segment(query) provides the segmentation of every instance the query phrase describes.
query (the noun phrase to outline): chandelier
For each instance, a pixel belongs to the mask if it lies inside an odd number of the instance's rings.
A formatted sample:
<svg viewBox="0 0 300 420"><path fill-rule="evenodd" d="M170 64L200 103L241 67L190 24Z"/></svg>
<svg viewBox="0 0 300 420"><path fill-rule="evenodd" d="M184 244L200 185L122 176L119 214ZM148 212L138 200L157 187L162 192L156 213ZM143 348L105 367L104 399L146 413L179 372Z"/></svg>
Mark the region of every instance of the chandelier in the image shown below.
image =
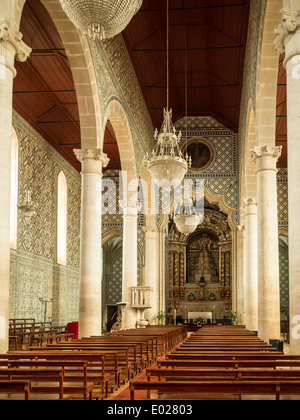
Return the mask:
<svg viewBox="0 0 300 420"><path fill-rule="evenodd" d="M184 206L182 213L174 214L174 221L179 232L186 235L193 233L197 229L198 225L202 223L204 219L204 214L197 211L194 206L191 198Z"/></svg>
<svg viewBox="0 0 300 420"><path fill-rule="evenodd" d="M179 145L182 135L181 131L177 134L172 122L172 109L169 109L169 1L167 0L167 106L164 110L164 120L159 134L156 128L154 138L157 142L150 158L148 153L143 157L152 178L156 184L163 188L170 187L176 188L183 180L189 168L192 164L191 159L186 153L185 159L182 155Z"/></svg>
<svg viewBox="0 0 300 420"><path fill-rule="evenodd" d="M101 40L113 37L122 32L129 23L134 15L138 12L142 4L143 0L59 0L63 9L69 18L77 28L87 35L92 38Z"/></svg>
<svg viewBox="0 0 300 420"><path fill-rule="evenodd" d="M182 135L181 131L177 134L172 122L172 108L170 111L166 108L164 111L164 120L160 132L156 129L154 137L157 142L156 146L153 150L151 156L147 153L144 159L153 180L162 188L170 186L175 188L181 183L185 176L189 167L191 167L191 158L186 155L185 159L182 155L179 145Z"/></svg>

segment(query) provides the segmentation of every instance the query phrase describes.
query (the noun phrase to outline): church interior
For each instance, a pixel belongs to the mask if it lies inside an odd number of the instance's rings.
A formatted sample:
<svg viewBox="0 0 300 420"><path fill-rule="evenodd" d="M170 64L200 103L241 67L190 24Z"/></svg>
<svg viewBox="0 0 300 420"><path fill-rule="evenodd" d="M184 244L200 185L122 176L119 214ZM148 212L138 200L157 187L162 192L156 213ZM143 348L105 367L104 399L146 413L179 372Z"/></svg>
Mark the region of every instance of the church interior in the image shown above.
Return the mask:
<svg viewBox="0 0 300 420"><path fill-rule="evenodd" d="M0 215L0 399L188 399L300 398L300 261L300 176L298 158L300 151L300 0L105 0L0 0L0 199L2 203ZM101 16L108 26L96 21ZM51 382L50 389L40 384Z"/></svg>

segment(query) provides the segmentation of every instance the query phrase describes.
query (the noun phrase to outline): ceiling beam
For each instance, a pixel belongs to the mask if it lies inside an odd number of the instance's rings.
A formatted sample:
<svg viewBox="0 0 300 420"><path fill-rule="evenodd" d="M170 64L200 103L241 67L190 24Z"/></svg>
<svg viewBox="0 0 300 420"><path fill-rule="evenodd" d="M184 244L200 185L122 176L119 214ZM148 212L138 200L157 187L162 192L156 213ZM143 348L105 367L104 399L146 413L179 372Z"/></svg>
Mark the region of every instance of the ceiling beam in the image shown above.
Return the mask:
<svg viewBox="0 0 300 420"><path fill-rule="evenodd" d="M74 90L49 90L33 91L14 91L13 94L34 94L43 93L41 94L48 93L73 93L77 91L73 89Z"/></svg>
<svg viewBox="0 0 300 420"><path fill-rule="evenodd" d="M186 108L191 111L198 110L205 110L224 109L236 109L240 108L236 105L232 106L220 106L202 107L192 107ZM186 109L185 107L172 107L173 110L181 110ZM162 110L166 107L153 107L150 109L155 110Z"/></svg>
<svg viewBox="0 0 300 420"><path fill-rule="evenodd" d="M249 5L245 1L244 3L234 4L215 5L203 6L198 6L183 8L185 7L177 8L169 8L169 11L190 11L208 9L228 8L237 7L244 7ZM162 8L158 9L140 9L139 13L150 12L158 12L167 11L167 9L165 8Z"/></svg>
<svg viewBox="0 0 300 420"><path fill-rule="evenodd" d="M209 85L189 86L188 87L182 86L169 86L169 89L187 89L185 88L192 89L197 89L216 88L236 88L240 86L240 84L227 84L225 85ZM167 86L148 85L144 85L143 88L150 89L167 89Z"/></svg>
<svg viewBox="0 0 300 420"><path fill-rule="evenodd" d="M171 52L177 52L184 51L182 52L188 51L186 52L193 51L200 51L213 50L234 49L241 49L245 47L242 45L234 45L232 46L225 46L207 47L187 48L169 48L168 50ZM167 50L166 48L146 49L145 49L134 48L130 50L133 52L166 52Z"/></svg>
<svg viewBox="0 0 300 420"><path fill-rule="evenodd" d="M38 121L35 123L40 124L58 124L73 123L80 123L80 121Z"/></svg>

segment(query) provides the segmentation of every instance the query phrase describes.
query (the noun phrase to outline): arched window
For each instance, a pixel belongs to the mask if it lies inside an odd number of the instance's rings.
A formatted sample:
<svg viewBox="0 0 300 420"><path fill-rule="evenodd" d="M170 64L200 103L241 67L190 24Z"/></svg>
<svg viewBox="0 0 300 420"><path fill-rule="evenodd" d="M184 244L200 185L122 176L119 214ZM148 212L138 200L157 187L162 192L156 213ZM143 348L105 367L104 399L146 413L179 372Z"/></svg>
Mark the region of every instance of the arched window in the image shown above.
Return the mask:
<svg viewBox="0 0 300 420"><path fill-rule="evenodd" d="M66 178L62 170L58 175L57 190L57 263L62 265L66 265L67 261L67 185Z"/></svg>
<svg viewBox="0 0 300 420"><path fill-rule="evenodd" d="M10 202L10 248L16 250L17 248L17 234L18 212L17 204L18 202L18 141L16 133L14 129L12 129L11 146L11 192L10 197L11 195Z"/></svg>

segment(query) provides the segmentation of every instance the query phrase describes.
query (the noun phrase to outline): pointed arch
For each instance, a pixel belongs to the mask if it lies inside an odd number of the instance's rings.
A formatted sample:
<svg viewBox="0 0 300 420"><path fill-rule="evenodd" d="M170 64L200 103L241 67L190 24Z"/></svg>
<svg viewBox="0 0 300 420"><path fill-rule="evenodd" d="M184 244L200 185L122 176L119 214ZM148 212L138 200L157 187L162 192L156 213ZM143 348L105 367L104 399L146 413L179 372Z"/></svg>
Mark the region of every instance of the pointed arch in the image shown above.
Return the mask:
<svg viewBox="0 0 300 420"><path fill-rule="evenodd" d="M251 152L257 144L256 131L255 120L254 107L251 98L249 101L247 112L247 122L245 144L245 154L244 161L245 167L244 171L245 181L245 192L246 196L242 198L257 198L257 189L256 168L256 164L251 158Z"/></svg>
<svg viewBox="0 0 300 420"><path fill-rule="evenodd" d="M137 189L137 173L135 152L132 135L127 115L123 107L119 101L115 99L112 99L107 106L104 118L103 127L105 127L108 120L110 121L114 131L119 149L122 171L127 173L127 187L129 187L126 192L135 193ZM100 146L103 147L103 138ZM130 187L131 182L135 184ZM124 190L125 185L123 187Z"/></svg>
<svg viewBox="0 0 300 420"><path fill-rule="evenodd" d="M267 1L265 17L263 24L261 49L259 52L258 61L257 82L256 117L257 141L257 146L275 146L276 122L277 83L278 79L278 54L274 47L274 29L281 20L280 11L283 5L282 0Z"/></svg>
<svg viewBox="0 0 300 420"><path fill-rule="evenodd" d="M87 37L76 28L69 19L63 10L59 0L41 0L54 22L65 48L72 73L73 78L76 91L80 122L81 140L81 149L98 149L100 146L100 140L102 135L101 116L101 108L97 80L90 49L88 42Z"/></svg>

